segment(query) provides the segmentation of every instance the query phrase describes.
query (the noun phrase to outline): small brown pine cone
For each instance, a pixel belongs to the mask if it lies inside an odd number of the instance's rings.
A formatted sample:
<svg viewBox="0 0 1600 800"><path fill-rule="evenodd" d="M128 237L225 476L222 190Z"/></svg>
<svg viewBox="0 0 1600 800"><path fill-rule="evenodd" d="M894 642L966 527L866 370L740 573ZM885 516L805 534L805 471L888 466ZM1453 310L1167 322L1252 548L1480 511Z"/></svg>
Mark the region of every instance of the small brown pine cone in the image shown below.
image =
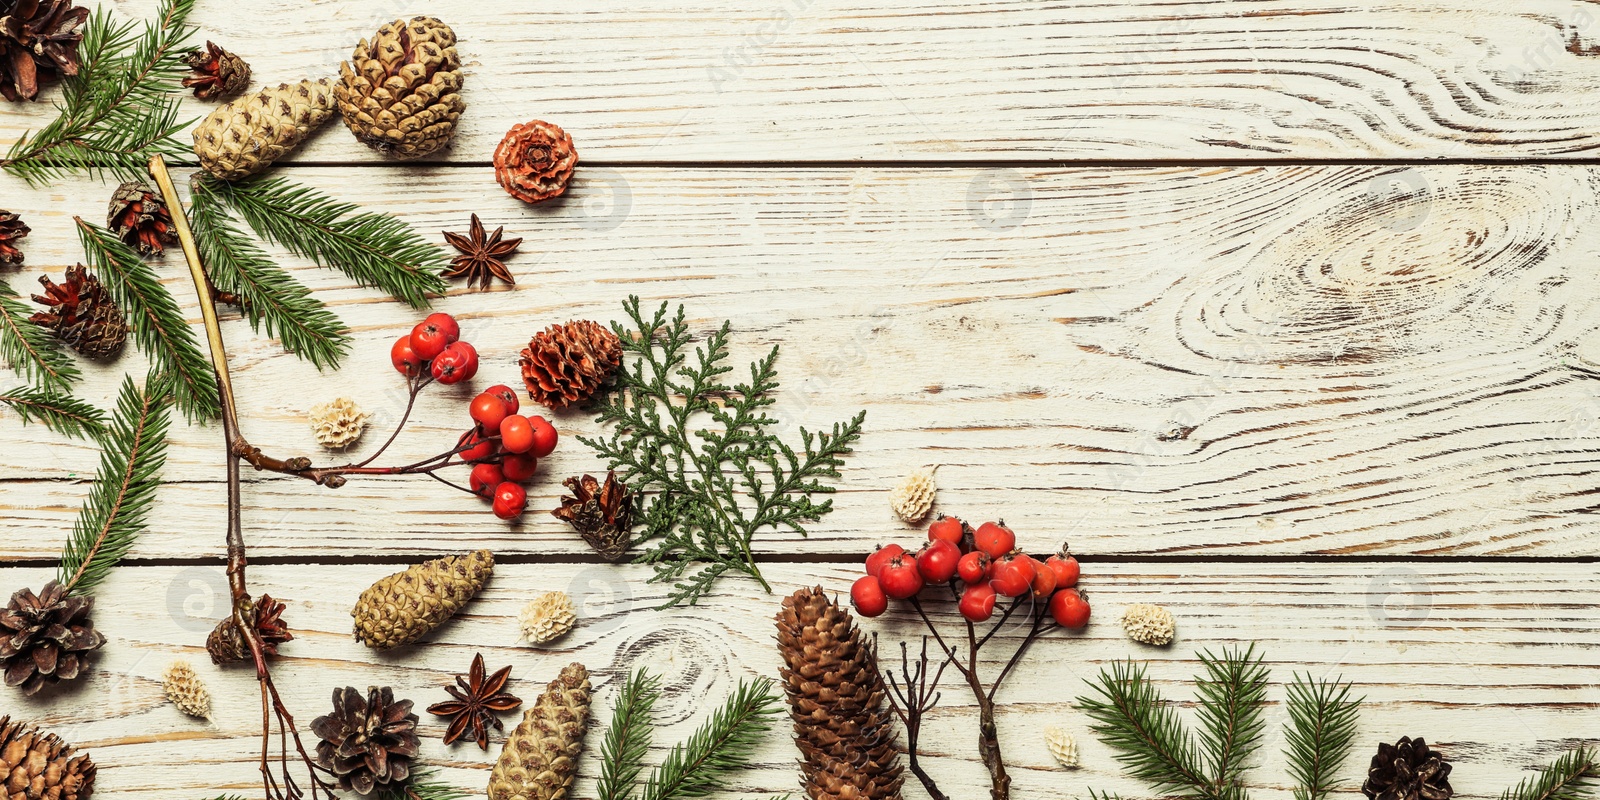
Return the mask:
<svg viewBox="0 0 1600 800"><path fill-rule="evenodd" d="M534 120L527 123L514 125L499 144L494 155L496 179L509 195L525 202L533 203L558 196L564 193L574 172L578 157L569 134L555 124Z"/></svg>
<svg viewBox="0 0 1600 800"><path fill-rule="evenodd" d="M365 697L352 686L333 691L333 712L313 720L311 729L321 740L316 747L317 765L334 775L342 788L367 796L379 789L407 784L411 776L411 765L420 748L420 740L416 731L419 716L412 711L412 700L395 700L391 687L370 687Z"/></svg>
<svg viewBox="0 0 1600 800"><path fill-rule="evenodd" d="M357 640L376 649L387 649L415 642L444 623L480 592L493 571L494 559L490 550L478 550L471 553L432 560L379 580L363 592L351 613L354 620L354 635Z"/></svg>
<svg viewBox="0 0 1600 800"><path fill-rule="evenodd" d="M16 243L27 236L32 230L15 213L0 210L0 264L21 264L25 260L22 252L17 248ZM0 51L0 58L5 55Z"/></svg>
<svg viewBox="0 0 1600 800"><path fill-rule="evenodd" d="M622 351L621 341L612 331L594 321L579 320L560 325L553 325L533 337L528 347L521 352L519 363L530 398L552 409L558 410L587 400L603 388L621 363Z"/></svg>
<svg viewBox="0 0 1600 800"><path fill-rule="evenodd" d="M576 772L590 715L592 692L587 669L581 663L572 663L564 669L532 706L527 709L521 723L508 737L488 783L488 800L564 800L570 791Z"/></svg>
<svg viewBox="0 0 1600 800"><path fill-rule="evenodd" d="M282 619L285 606L268 595L262 595L252 606L249 613L253 614L255 627L262 641L264 657L276 655L278 645L291 641L294 637ZM207 650L214 664L220 665L254 660L249 643L236 623L233 615L229 615L219 622L207 638Z"/></svg>
<svg viewBox="0 0 1600 800"><path fill-rule="evenodd" d="M178 240L171 216L161 195L154 189L140 181L130 181L119 186L109 204L107 226L125 243L136 248L140 254L146 256L162 254L167 244L176 244Z"/></svg>
<svg viewBox="0 0 1600 800"><path fill-rule="evenodd" d="M74 755L74 748L53 734L43 734L36 727L0 716L0 800L85 800L92 794L97 768L88 755Z"/></svg>
<svg viewBox="0 0 1600 800"><path fill-rule="evenodd" d="M4 57L0 71L0 95L12 101L36 99L39 91L38 75L42 71L55 70L66 76L77 75L80 67L79 45L84 35L83 28L90 15L89 9L74 6L72 0L10 0L0 3L0 56Z"/></svg>
<svg viewBox="0 0 1600 800"><path fill-rule="evenodd" d="M97 277L87 272L82 265L67 268L63 283L57 285L47 275L38 278L45 291L45 295L32 295L33 300L50 308L31 315L30 321L52 330L57 337L85 356L91 358L110 358L120 353L127 336L128 328L122 313Z"/></svg>
<svg viewBox="0 0 1600 800"><path fill-rule="evenodd" d="M183 57L184 62L194 72L191 76L183 79L182 86L193 89L195 97L201 100L209 100L225 98L243 91L249 83L251 76L251 68L242 58L208 40L204 49L195 49Z"/></svg>
<svg viewBox="0 0 1600 800"><path fill-rule="evenodd" d="M1403 737L1395 744L1381 743L1370 763L1368 776L1360 790L1371 800L1451 800L1453 789L1448 779L1453 767L1439 752L1430 748L1423 737Z"/></svg>
<svg viewBox="0 0 1600 800"><path fill-rule="evenodd" d="M610 470L603 484L591 475L567 478L563 483L572 494L561 499L561 506L551 511L552 515L569 523L591 547L609 562L616 563L625 558L631 543L631 529L633 525L635 495Z"/></svg>
<svg viewBox="0 0 1600 800"><path fill-rule="evenodd" d="M90 616L94 602L92 597L70 596L58 582L50 580L37 595L27 588L16 592L6 607L0 609L0 667L3 671L6 685L20 688L24 695L33 695L46 685L77 679L85 671L91 654L105 644L105 637L95 630Z"/></svg>
<svg viewBox="0 0 1600 800"><path fill-rule="evenodd" d="M449 26L434 17L418 16L409 20L398 19L380 27L370 40L363 38L353 51L350 60L340 64L341 79L334 89L340 113L356 139L380 152L399 159L412 159L427 155L448 144L466 107L460 93L464 82L455 33Z"/></svg>

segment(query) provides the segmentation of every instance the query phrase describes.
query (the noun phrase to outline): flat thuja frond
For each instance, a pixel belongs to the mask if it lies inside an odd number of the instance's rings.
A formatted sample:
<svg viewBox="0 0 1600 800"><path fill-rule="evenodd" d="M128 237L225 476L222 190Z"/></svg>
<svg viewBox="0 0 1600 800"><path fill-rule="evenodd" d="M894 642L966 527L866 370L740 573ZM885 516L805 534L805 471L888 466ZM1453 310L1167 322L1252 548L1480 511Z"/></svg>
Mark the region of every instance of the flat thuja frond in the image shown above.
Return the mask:
<svg viewBox="0 0 1600 800"><path fill-rule="evenodd" d="M254 330L278 336L285 350L306 359L321 369L336 367L350 349L348 327L312 295L311 291L272 261L250 236L238 228L205 181L197 182L190 209L191 222L201 258L216 289L239 296L242 310Z"/></svg>
<svg viewBox="0 0 1600 800"><path fill-rule="evenodd" d="M1149 679L1142 665L1119 661L1112 664L1109 672L1102 671L1096 681L1089 682L1098 695L1078 698L1077 705L1095 721L1091 728L1116 753L1115 757L1130 776L1148 783L1160 794L1186 798L1221 799L1214 780L1206 775L1202 753L1172 707L1165 701Z"/></svg>
<svg viewBox="0 0 1600 800"><path fill-rule="evenodd" d="M142 389L126 377L120 390L114 418L104 440L104 448L93 489L80 510L70 539L62 554L58 579L71 593L90 593L109 573L112 567L129 551L145 527L145 516L153 503L165 457L170 389L165 378L150 376Z"/></svg>
<svg viewBox="0 0 1600 800"><path fill-rule="evenodd" d="M72 383L81 376L74 361L61 342L49 330L28 321L34 310L23 301L8 284L0 280L0 356L4 357L9 367L42 391L68 392Z"/></svg>
<svg viewBox="0 0 1600 800"><path fill-rule="evenodd" d="M1543 768L1538 775L1523 780L1517 786L1502 793L1501 800L1588 800L1593 797L1597 777L1600 777L1600 754L1588 747L1580 747L1563 755L1553 763Z"/></svg>
<svg viewBox="0 0 1600 800"><path fill-rule="evenodd" d="M601 748L600 774L597 785L597 800L631 800L635 793L635 786L653 738L652 711L661 694L660 678L648 674L643 668L632 672L621 687L613 704L613 715Z"/></svg>
<svg viewBox="0 0 1600 800"><path fill-rule="evenodd" d="M1263 714L1269 675L1253 645L1243 652L1225 649L1220 659L1207 651L1199 655L1207 675L1197 681L1199 732L1199 738L1216 795L1236 799L1242 796L1242 775L1246 759L1259 748L1264 727Z"/></svg>
<svg viewBox="0 0 1600 800"><path fill-rule="evenodd" d="M623 343L624 362L617 376L617 389L600 403L598 421L614 426L608 438L580 438L629 484L646 495L639 515L644 528L635 541L652 544L637 559L656 568L651 581L673 584L667 605L697 602L723 574L734 571L750 576L771 592L756 563L752 543L757 532L774 528L805 534L804 524L816 521L832 509L832 499L817 501L814 497L836 491L823 480L838 479L842 459L860 437L865 411L823 433L799 429L801 448L790 447L771 429L780 422L767 412L775 402L777 347L751 365L747 383L726 384L730 324L725 322L696 346L682 307L669 319L666 302L647 318L635 296L624 304L632 326L611 323Z"/></svg>
<svg viewBox="0 0 1600 800"><path fill-rule="evenodd" d="M96 407L68 395L26 386L0 391L0 402L11 408L25 424L36 422L55 432L68 436L84 439L97 438L104 435L106 422L104 413Z"/></svg>
<svg viewBox="0 0 1600 800"><path fill-rule="evenodd" d="M741 682L731 697L686 741L673 748L662 765L652 771L643 788L640 800L668 800L703 797L724 787L723 779L728 773L748 767L763 734L770 729L780 709L780 700L772 680L761 678L752 681Z"/></svg>
<svg viewBox="0 0 1600 800"><path fill-rule="evenodd" d="M188 70L179 58L195 29L186 22L196 0L163 0L155 18L141 25L115 22L105 6L96 10L85 27L79 49L81 66L77 75L62 77L63 94L54 120L16 142L1 162L6 170L32 184L42 185L74 173L99 177L108 174L124 180L144 177L144 167L153 154L181 160L189 151L174 138L188 123L179 119L179 80Z"/></svg>
<svg viewBox="0 0 1600 800"><path fill-rule="evenodd" d="M444 252L399 219L385 214L362 212L353 204L337 201L310 188L276 178L259 178L232 184L205 177L201 191L211 193L231 207L261 237L327 268L337 269L364 286L375 286L413 307L427 307L429 295L442 295L447 287L440 274L450 261Z"/></svg>
<svg viewBox="0 0 1600 800"><path fill-rule="evenodd" d="M1310 675L1303 677L1296 675L1287 688L1287 708L1290 719L1285 733L1286 743L1284 753L1290 773L1296 783L1295 800L1326 800L1334 790L1334 777L1348 757L1356 732L1361 698L1351 698L1351 684L1338 681L1313 680Z"/></svg>
<svg viewBox="0 0 1600 800"><path fill-rule="evenodd" d="M179 407L188 418L196 420L214 419L221 413L215 374L193 331L173 297L146 263L131 249L108 230L75 218L88 261L129 321L137 344L159 371L173 379L170 383Z"/></svg>

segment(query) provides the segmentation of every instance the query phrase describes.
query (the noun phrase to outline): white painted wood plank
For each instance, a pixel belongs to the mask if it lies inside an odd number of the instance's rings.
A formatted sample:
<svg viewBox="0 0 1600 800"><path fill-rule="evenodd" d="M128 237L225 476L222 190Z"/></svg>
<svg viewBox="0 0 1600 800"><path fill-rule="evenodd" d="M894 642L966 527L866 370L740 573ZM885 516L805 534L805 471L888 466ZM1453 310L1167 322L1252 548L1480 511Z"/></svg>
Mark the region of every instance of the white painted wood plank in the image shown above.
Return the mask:
<svg viewBox="0 0 1600 800"><path fill-rule="evenodd" d="M634 169L598 174L567 206L527 211L475 174L457 170L291 170L284 174L432 230L463 228L469 210L526 238L516 291L455 292L437 306L458 316L485 359L476 387L517 380L516 353L536 329L572 318L617 319L625 295L686 303L698 329L733 320L736 364L781 343L779 417L815 428L868 408L867 435L847 464L837 510L806 539L776 534L762 542L766 552L852 554L905 530L888 512L885 493L912 466L940 463L941 509L976 518L1004 518L1043 541L1069 540L1086 553L1594 554L1598 399L1589 373L1600 360L1592 308L1600 293L1591 265L1599 248L1592 167L1283 167L1271 168L1076 169L1015 171L893 169L805 170ZM262 555L446 552L472 540L505 552L586 553L565 526L539 513L508 529L469 498L427 481L354 481L338 491L252 474L245 521ZM349 394L387 420L401 409L400 381L387 364L388 343L421 316L331 273L286 260L355 330L356 348L345 369L321 376L236 320L226 324L247 436L273 453L317 455L303 417L311 403ZM7 557L52 557L87 486L59 483L93 474L95 451L7 421L0 505L12 534L0 548ZM166 558L215 554L223 520L219 431L178 426L156 521L135 555ZM96 214L105 191L74 185L15 195L35 230L16 287L81 258L67 216ZM420 457L444 450L465 427L469 388L429 392L396 455ZM567 437L532 490L534 510L555 507L560 478L598 466L572 435L597 431L583 413L556 416ZM108 367L89 366L84 394L107 402L123 370L143 374L136 355ZM180 263L171 258L159 269L198 321Z"/></svg>
<svg viewBox="0 0 1600 800"><path fill-rule="evenodd" d="M1190 701L1196 650L1259 643L1273 670L1267 742L1250 784L1257 798L1287 798L1289 781L1280 759L1283 684L1295 670L1353 680L1367 699L1356 754L1341 774L1341 795L1354 796L1371 746L1404 735L1424 735L1457 761L1452 780L1463 797L1492 797L1527 769L1596 734L1591 721L1600 707L1599 585L1590 567L1579 564L1456 565L1220 564L1177 561L1163 564L1086 564L1084 583L1097 612L1084 635L1052 634L1040 642L1003 695L999 731L1017 778L1016 797L1083 797L1090 786L1144 798L1148 790L1120 776L1109 752L1086 731L1087 719L1069 705L1099 669L1118 658L1145 659L1167 697ZM742 677L776 674L778 660L770 625L779 601L736 583L698 608L653 612L661 594L638 568L559 565L500 566L485 593L426 643L379 656L352 642L347 612L362 587L397 567L353 565L341 567L269 566L250 570L256 589L286 598L297 640L286 645L276 671L287 702L303 724L322 712L334 686L390 685L422 706L443 698L442 686L480 650L492 666L514 664L512 691L529 702L562 665L578 659L591 667L602 687L633 666L646 665L668 678L654 762ZM4 710L38 720L88 748L100 766L100 792L135 799L237 792L253 797L258 702L251 672L210 666L202 642L225 591L220 567L124 567L101 591L96 618L110 638L91 679L63 693L25 700L6 689ZM952 681L927 731L927 765L953 797L984 797L971 703ZM570 590L581 604L579 627L549 651L514 645L515 614L533 592ZM216 721L208 726L183 717L163 700L158 676L174 656L193 660L216 697ZM441 725L424 713L424 757L464 789L481 791L498 747L483 755L475 746L443 747ZM794 750L782 733L773 733L761 751L759 768L740 778L723 797L765 796L795 790ZM1126 603L1165 603L1179 619L1179 642L1163 650L1124 640L1115 618ZM771 573L781 594L815 583L844 592L854 573L845 567L773 566ZM1080 737L1084 768L1076 773L1053 770L1039 731L1047 724L1062 725ZM920 628L911 616L893 615L869 623L890 655ZM5 588L42 581L46 570L0 570ZM578 797L592 797L593 756L584 758ZM985 665L995 670L1015 639L1007 637ZM602 688L597 707L608 713L611 692Z"/></svg>
<svg viewBox="0 0 1600 800"><path fill-rule="evenodd" d="M356 41L392 18L427 13L451 22L461 37L469 109L449 161L484 163L511 124L541 117L571 130L585 160L665 161L1031 158L1564 157L1593 153L1600 128L1600 104L1590 89L1600 75L1600 13L1580 1L1413 0L1379 5L1302 0L1082 3L1042 4L1025 0L766 0L707 0L646 9L616 0L585 3L390 0L366 4L274 0L256 3L200 3L194 18L205 34L251 61L259 84L333 75ZM297 159L380 161L335 124ZM0 117L0 144L49 119L48 105L6 107ZM152 14L155 0L120 0L115 7L129 17ZM210 106L194 103L187 113L202 116Z"/></svg>

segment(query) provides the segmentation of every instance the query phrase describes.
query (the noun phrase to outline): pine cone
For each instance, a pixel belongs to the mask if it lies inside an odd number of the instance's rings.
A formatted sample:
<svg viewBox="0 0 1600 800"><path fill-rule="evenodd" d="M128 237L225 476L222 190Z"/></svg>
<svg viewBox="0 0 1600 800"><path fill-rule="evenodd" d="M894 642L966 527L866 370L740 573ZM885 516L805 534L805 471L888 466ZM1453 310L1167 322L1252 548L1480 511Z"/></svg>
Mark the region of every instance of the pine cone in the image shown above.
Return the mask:
<svg viewBox="0 0 1600 800"><path fill-rule="evenodd" d="M316 81L306 80L294 85L282 84L230 102L215 110L193 130L194 150L203 167L214 176L227 181L237 180L259 172L295 148L333 115L335 101L332 82L323 79Z"/></svg>
<svg viewBox="0 0 1600 800"><path fill-rule="evenodd" d="M194 74L182 80L183 87L194 89L194 96L201 100L213 100L237 94L246 88L251 78L251 69L248 63L231 52L207 40L204 50L196 49L186 54L182 59Z"/></svg>
<svg viewBox="0 0 1600 800"><path fill-rule="evenodd" d="M16 242L29 234L31 230L15 213L0 210L0 264L21 264L24 260L23 253L16 247ZM0 59L6 54L0 49Z"/></svg>
<svg viewBox="0 0 1600 800"><path fill-rule="evenodd" d="M87 754L73 756L74 748L53 734L42 734L35 726L11 721L10 716L0 717L0 800L84 800L91 795L97 769Z"/></svg>
<svg viewBox="0 0 1600 800"><path fill-rule="evenodd" d="M568 633L576 623L576 610L569 595L559 590L540 594L528 602L519 614L519 622L524 638L532 644L543 644L554 640Z"/></svg>
<svg viewBox="0 0 1600 800"><path fill-rule="evenodd" d="M509 735L491 775L488 787L488 800L564 800L568 795L575 776L589 718L592 692L587 669L581 664L573 663L564 669L532 706L527 709L520 725Z"/></svg>
<svg viewBox="0 0 1600 800"><path fill-rule="evenodd" d="M1423 738L1402 737L1395 745L1381 743L1370 764L1368 776L1361 791L1372 800L1451 800L1453 790L1448 779L1452 767L1440 754L1430 749Z"/></svg>
<svg viewBox="0 0 1600 800"><path fill-rule="evenodd" d="M621 561L626 555L631 543L635 496L626 485L617 480L614 471L609 471L603 487L594 476L569 477L563 483L573 495L561 498L561 506L551 511L552 515L567 522L575 528L586 542L608 561L614 563Z"/></svg>
<svg viewBox="0 0 1600 800"><path fill-rule="evenodd" d="M212 702L209 692L189 662L185 661L174 661L163 674L163 690L169 700L179 710L186 715L201 719L209 719Z"/></svg>
<svg viewBox="0 0 1600 800"><path fill-rule="evenodd" d="M352 686L333 691L334 713L319 717L312 722L311 729L321 740L316 747L317 764L332 773L342 788L367 796L377 788L404 784L410 779L412 759L419 753L420 741L416 731L419 716L412 712L413 703L409 700L395 701L391 687L370 687L365 698Z"/></svg>
<svg viewBox="0 0 1600 800"><path fill-rule="evenodd" d="M340 397L329 402L317 404L311 408L309 418L314 435L319 444L331 449L345 449L360 439L365 429L370 416L365 412L350 398Z"/></svg>
<svg viewBox="0 0 1600 800"><path fill-rule="evenodd" d="M609 329L593 321L577 320L561 325L553 325L533 337L528 347L522 351L519 362L530 398L552 409L560 409L589 399L607 383L621 362L622 350L620 339Z"/></svg>
<svg viewBox="0 0 1600 800"><path fill-rule="evenodd" d="M1056 726L1047 726L1044 731L1045 745L1052 756L1061 767L1069 769L1076 769L1079 765L1079 751L1076 740L1071 734Z"/></svg>
<svg viewBox="0 0 1600 800"><path fill-rule="evenodd" d="M119 354L126 339L128 328L122 313L98 279L81 265L67 268L62 285L55 284L48 276L40 275L39 280L46 294L31 296L35 302L48 306L49 310L38 312L29 317L31 322L51 329L57 337L85 356L91 358L109 358Z"/></svg>
<svg viewBox="0 0 1600 800"><path fill-rule="evenodd" d="M295 639L282 618L285 606L268 595L263 595L253 603L250 612L254 617L254 625L262 640L263 656L275 656L279 645ZM214 664L221 665L254 660L249 644L231 613L218 624L207 638L207 650Z"/></svg>
<svg viewBox="0 0 1600 800"><path fill-rule="evenodd" d="M404 160L431 154L450 141L465 106L460 94L464 82L453 30L436 18L419 16L409 21L396 20L381 27L370 41L363 39L355 48L350 60L341 64L341 80L334 90L344 123L361 142L387 155Z"/></svg>
<svg viewBox="0 0 1600 800"><path fill-rule="evenodd" d="M38 71L54 69L67 76L77 75L80 65L78 47L83 37L82 27L90 15L88 8L74 7L71 0L15 0L14 4L0 4L0 43L4 58L0 62L0 94L12 101L36 99L39 91Z"/></svg>
<svg viewBox="0 0 1600 800"><path fill-rule="evenodd" d="M0 611L0 668L4 668L6 685L20 688L24 695L34 695L45 685L78 678L86 666L91 653L105 644L105 637L95 630L90 616L94 598L68 595L58 582L50 581L37 596L29 588L16 592L5 609Z"/></svg>
<svg viewBox="0 0 1600 800"><path fill-rule="evenodd" d="M555 197L564 193L579 160L571 138L560 126L533 119L529 123L513 125L493 154L497 180L509 195L525 202L532 203Z"/></svg>
<svg viewBox="0 0 1600 800"><path fill-rule="evenodd" d="M388 649L414 642L440 626L480 592L493 571L493 554L487 550L478 550L471 553L432 560L379 580L363 592L351 613L354 619L354 633L357 640L375 649Z"/></svg>
<svg viewBox="0 0 1600 800"><path fill-rule="evenodd" d="M915 470L890 492L889 498L892 510L905 522L913 524L920 522L930 513L935 499L936 487L933 468Z"/></svg>
<svg viewBox="0 0 1600 800"><path fill-rule="evenodd" d="M147 256L164 253L164 245L178 242L171 215L166 207L163 197L154 189L139 181L130 181L119 186L109 204L107 226L125 243L136 248L140 254Z"/></svg>
<svg viewBox="0 0 1600 800"><path fill-rule="evenodd" d="M794 725L794 739L803 757L802 779L811 800L883 800L900 797L903 778L893 726L873 642L857 629L849 612L829 599L819 586L785 598L777 618L778 645L786 666L780 669Z"/></svg>

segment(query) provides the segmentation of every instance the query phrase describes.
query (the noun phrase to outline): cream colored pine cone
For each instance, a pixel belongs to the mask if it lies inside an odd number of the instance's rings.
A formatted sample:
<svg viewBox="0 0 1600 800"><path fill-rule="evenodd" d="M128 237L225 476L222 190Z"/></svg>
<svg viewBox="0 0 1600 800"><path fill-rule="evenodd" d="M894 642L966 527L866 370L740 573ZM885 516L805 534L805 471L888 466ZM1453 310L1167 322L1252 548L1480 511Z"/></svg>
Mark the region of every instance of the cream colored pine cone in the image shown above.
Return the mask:
<svg viewBox="0 0 1600 800"><path fill-rule="evenodd" d="M1139 603L1127 607L1122 616L1121 623L1128 638L1138 642L1154 645L1166 645L1172 643L1175 633L1175 621L1173 615L1165 608L1151 604Z"/></svg>
<svg viewBox="0 0 1600 800"><path fill-rule="evenodd" d="M379 580L363 592L352 612L355 639L376 649L388 649L416 641L444 623L480 592L493 571L494 559L490 550L478 550L471 553L432 560Z"/></svg>
<svg viewBox="0 0 1600 800"><path fill-rule="evenodd" d="M540 594L525 605L519 616L522 634L531 644L543 644L554 640L568 633L576 623L577 617L573 602L565 592L551 591Z"/></svg>
<svg viewBox="0 0 1600 800"><path fill-rule="evenodd" d="M521 724L508 736L501 754L492 771L488 786L488 800L564 800L569 794L576 772L590 715L591 687L587 670L581 663L571 663L524 714Z"/></svg>
<svg viewBox="0 0 1600 800"><path fill-rule="evenodd" d="M1079 755L1078 748L1075 738L1069 733L1056 726L1047 726L1044 732L1045 743L1050 753L1061 767L1073 770L1079 766Z"/></svg>
<svg viewBox="0 0 1600 800"><path fill-rule="evenodd" d="M934 504L936 489L934 477L935 468L925 468L914 471L890 492L889 498L892 509L905 522L915 524L927 517Z"/></svg>
<svg viewBox="0 0 1600 800"><path fill-rule="evenodd" d="M462 98L463 75L453 30L437 18L418 16L408 20L395 20L380 27L370 40L362 39L352 52L351 59L340 65L341 78L334 90L340 112L348 128L363 143L383 153L401 159L419 158L441 148L453 137L459 119L466 106Z"/></svg>
<svg viewBox="0 0 1600 800"><path fill-rule="evenodd" d="M332 81L323 79L316 81L306 80L294 85L284 84L236 99L217 108L193 129L194 150L202 166L215 177L228 181L238 180L259 172L296 147L333 115L335 108Z"/></svg>
<svg viewBox="0 0 1600 800"><path fill-rule="evenodd" d="M189 662L185 661L175 661L167 669L163 676L163 687L166 695L173 705L186 715L201 719L210 719L212 701L209 692Z"/></svg>
<svg viewBox="0 0 1600 800"><path fill-rule="evenodd" d="M364 411L349 397L340 397L331 401L314 405L310 411L310 423L318 443L330 449L345 449L360 439L371 416Z"/></svg>

